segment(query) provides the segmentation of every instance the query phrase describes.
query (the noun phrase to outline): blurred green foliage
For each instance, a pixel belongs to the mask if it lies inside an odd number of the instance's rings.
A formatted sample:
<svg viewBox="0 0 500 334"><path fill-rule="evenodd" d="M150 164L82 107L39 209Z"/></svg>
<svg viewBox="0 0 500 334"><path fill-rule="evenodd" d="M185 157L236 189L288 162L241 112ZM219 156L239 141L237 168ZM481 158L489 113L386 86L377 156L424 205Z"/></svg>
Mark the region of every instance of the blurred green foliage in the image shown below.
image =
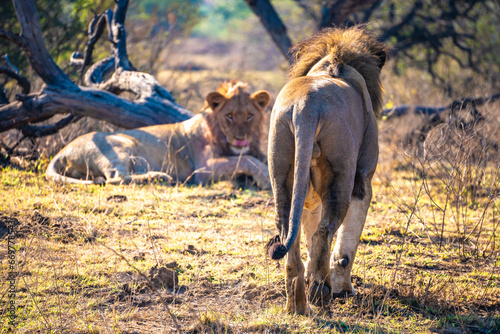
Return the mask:
<svg viewBox="0 0 500 334"><path fill-rule="evenodd" d="M128 15L131 19L145 22L149 20L153 20L157 30L152 30L153 35L163 28L167 31L170 27L170 25L174 25L177 31L189 32L192 27L196 24L199 18L199 9L203 2L203 0L144 0L140 1L131 1Z"/></svg>
<svg viewBox="0 0 500 334"><path fill-rule="evenodd" d="M240 37L236 32L241 30L242 26L246 20L253 15L251 11L243 0L214 0L209 2L204 2L200 9L200 16L199 21L193 30L193 35L199 37L205 37L216 40L225 40L227 41L236 39Z"/></svg>
<svg viewBox="0 0 500 334"><path fill-rule="evenodd" d="M77 72L73 69L69 71L66 66L69 62L71 54L75 51L84 52L87 40L87 28L95 14L101 13L108 9L114 9L115 4L114 0L37 0L35 3L47 49L58 65L68 72ZM127 15L127 22L139 25L150 26L146 34L139 34L139 38L147 39L159 35L161 39L167 36L166 32L172 24L175 31L188 32L199 20L198 9L204 0L152 0L136 1L132 0L129 4L129 9ZM0 4L0 29L13 32L19 33L20 29L12 1L2 0ZM22 51L18 46L0 39L0 56L8 54L10 60L14 65L22 70L22 74L30 76L27 67L27 60ZM99 59L109 55L109 46L104 35L94 51L94 59Z"/></svg>
<svg viewBox="0 0 500 334"><path fill-rule="evenodd" d="M36 5L43 34L49 52L56 62L60 65L69 61L72 52L81 49L86 41L86 33L88 22L93 15L92 10L99 10L113 4L113 0L37 0ZM19 33L20 29L15 12L14 7L11 1L3 0L0 5L0 29L9 31ZM27 60L21 49L17 46L0 39L0 55L9 54L11 62L19 68L25 68L27 64Z"/></svg>

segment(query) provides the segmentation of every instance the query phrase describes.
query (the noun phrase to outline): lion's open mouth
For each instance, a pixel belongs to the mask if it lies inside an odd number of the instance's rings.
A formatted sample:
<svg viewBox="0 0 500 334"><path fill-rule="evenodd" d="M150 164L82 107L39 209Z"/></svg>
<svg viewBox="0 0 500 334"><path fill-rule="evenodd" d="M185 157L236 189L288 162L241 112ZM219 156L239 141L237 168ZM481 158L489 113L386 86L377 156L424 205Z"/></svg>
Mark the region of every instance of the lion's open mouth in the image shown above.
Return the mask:
<svg viewBox="0 0 500 334"><path fill-rule="evenodd" d="M249 142L246 140L237 140L234 142L235 143L230 145L231 151L235 154L245 154L249 149Z"/></svg>

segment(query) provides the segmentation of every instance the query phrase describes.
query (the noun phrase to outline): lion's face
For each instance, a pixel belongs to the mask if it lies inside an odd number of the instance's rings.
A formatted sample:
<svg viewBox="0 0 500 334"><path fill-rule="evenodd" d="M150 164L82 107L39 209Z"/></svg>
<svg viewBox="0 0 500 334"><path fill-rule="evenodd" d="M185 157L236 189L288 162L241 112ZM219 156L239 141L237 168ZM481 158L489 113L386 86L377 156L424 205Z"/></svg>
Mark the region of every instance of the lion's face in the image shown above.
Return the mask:
<svg viewBox="0 0 500 334"><path fill-rule="evenodd" d="M222 92L217 91L208 94L206 100L209 107L212 111L211 116L211 128L212 134L225 151L229 150L233 154L237 155L242 154L246 154L250 149L251 144L258 144L260 138L265 117L265 109L269 103L270 99L270 94L266 91L258 91L252 94L243 91L243 87L237 86L228 92Z"/></svg>

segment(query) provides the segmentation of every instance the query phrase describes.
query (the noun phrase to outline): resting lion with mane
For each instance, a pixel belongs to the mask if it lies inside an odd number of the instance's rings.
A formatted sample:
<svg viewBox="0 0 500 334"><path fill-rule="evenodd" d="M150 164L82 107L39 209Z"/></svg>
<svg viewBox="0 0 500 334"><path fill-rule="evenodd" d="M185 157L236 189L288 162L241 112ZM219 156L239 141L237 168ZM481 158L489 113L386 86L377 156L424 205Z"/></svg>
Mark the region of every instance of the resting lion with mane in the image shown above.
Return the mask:
<svg viewBox="0 0 500 334"><path fill-rule="evenodd" d="M288 312L307 314L309 310L306 298L317 305L327 305L331 297L354 294L350 275L372 194L371 180L376 168L378 157L377 118L382 108L382 89L379 74L387 55L387 48L361 26L348 29L326 29L298 44L292 50L295 60L290 69L288 82L279 93L272 112L270 127L268 156L271 181L276 205L276 223L280 234L268 242L268 255L275 260L287 255L285 263L287 301L286 308ZM300 254L300 225L306 240L308 259L304 267ZM330 260L332 240L337 231L336 243Z"/></svg>
<svg viewBox="0 0 500 334"><path fill-rule="evenodd" d="M250 94L245 91L245 84L231 81L221 84L217 90L207 95L204 110L192 118L181 123L150 126L111 133L92 132L77 138L60 151L49 164L45 178L58 182L85 184L99 183L114 184L140 183L160 179L173 182L185 182L204 183L231 178L239 174L251 175L259 187L266 189L270 188L267 166L262 162L266 158L260 149L261 132L265 117L265 110L271 98L267 91L260 91Z"/></svg>

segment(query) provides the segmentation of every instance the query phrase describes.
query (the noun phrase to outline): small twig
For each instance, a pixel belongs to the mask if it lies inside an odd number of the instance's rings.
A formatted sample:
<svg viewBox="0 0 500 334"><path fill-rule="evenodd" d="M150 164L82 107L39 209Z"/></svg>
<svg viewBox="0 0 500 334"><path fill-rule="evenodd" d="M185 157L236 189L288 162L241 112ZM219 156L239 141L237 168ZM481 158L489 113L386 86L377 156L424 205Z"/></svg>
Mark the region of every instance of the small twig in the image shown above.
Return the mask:
<svg viewBox="0 0 500 334"><path fill-rule="evenodd" d="M130 224L138 220L138 218L133 218L133 219L122 224Z"/></svg>
<svg viewBox="0 0 500 334"><path fill-rule="evenodd" d="M159 264L158 258L156 253L155 246L154 238L152 234L150 223L149 219L147 219L148 230L149 234L149 238L151 242L152 250L153 248L153 252L155 259L157 267Z"/></svg>
<svg viewBox="0 0 500 334"><path fill-rule="evenodd" d="M27 124L20 127L20 129L23 135L23 139L29 137L34 137L38 138L54 134L64 127L81 119L84 116L70 114L70 115L53 124L44 125L38 126Z"/></svg>
<svg viewBox="0 0 500 334"><path fill-rule="evenodd" d="M52 327L42 311L39 307L37 302L34 297L32 292L29 287L24 277L22 278L25 284L27 290L35 306L42 318L46 325L48 329L52 330Z"/></svg>
<svg viewBox="0 0 500 334"><path fill-rule="evenodd" d="M98 310L98 314L102 317L104 324L105 324L106 332L111 333L110 329L104 316L104 315L101 310Z"/></svg>
<svg viewBox="0 0 500 334"><path fill-rule="evenodd" d="M422 303L422 308L426 307L425 306L426 301L428 296L429 289L432 279L432 277L430 277L427 285L426 288L423 302Z"/></svg>
<svg viewBox="0 0 500 334"><path fill-rule="evenodd" d="M17 81L18 85L22 88L22 94L27 94L29 93L31 88L31 84L29 80L25 77L19 74L19 70L13 65L12 65L9 60L9 66L12 68L8 68L4 66L0 66L0 74L3 74ZM7 57L7 54L6 56L3 57Z"/></svg>

